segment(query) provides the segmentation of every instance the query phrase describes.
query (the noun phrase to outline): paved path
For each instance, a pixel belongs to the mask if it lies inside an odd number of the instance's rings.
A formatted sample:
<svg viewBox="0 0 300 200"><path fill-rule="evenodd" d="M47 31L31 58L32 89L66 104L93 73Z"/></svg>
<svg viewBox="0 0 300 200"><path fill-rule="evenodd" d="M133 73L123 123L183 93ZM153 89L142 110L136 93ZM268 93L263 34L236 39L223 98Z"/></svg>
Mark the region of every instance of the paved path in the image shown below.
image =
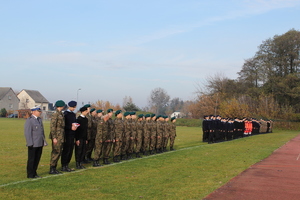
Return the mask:
<svg viewBox="0 0 300 200"><path fill-rule="evenodd" d="M300 135L299 135L275 151L267 158L251 166L251 167L232 179L226 184L204 198L206 200L300 200Z"/></svg>

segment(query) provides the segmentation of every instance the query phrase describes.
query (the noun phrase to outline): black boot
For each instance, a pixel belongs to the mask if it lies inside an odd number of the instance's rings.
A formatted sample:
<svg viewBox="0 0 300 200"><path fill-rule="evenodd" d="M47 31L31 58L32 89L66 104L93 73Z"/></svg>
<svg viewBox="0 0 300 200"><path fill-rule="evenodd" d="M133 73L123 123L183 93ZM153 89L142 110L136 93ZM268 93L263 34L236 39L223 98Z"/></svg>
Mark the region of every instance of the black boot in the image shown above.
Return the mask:
<svg viewBox="0 0 300 200"><path fill-rule="evenodd" d="M69 169L67 165L63 165L61 171L67 172L71 172L71 170L70 167Z"/></svg>
<svg viewBox="0 0 300 200"><path fill-rule="evenodd" d="M128 153L127 155L127 159L132 159L131 153Z"/></svg>
<svg viewBox="0 0 300 200"><path fill-rule="evenodd" d="M120 162L120 159L119 161L118 156L116 156L113 158L113 162Z"/></svg>
<svg viewBox="0 0 300 200"><path fill-rule="evenodd" d="M111 164L108 160L108 158L104 158L103 160L103 164L107 165L110 164Z"/></svg>
<svg viewBox="0 0 300 200"><path fill-rule="evenodd" d="M81 163L80 162L76 162L76 168L79 169L83 169L81 167Z"/></svg>
<svg viewBox="0 0 300 200"><path fill-rule="evenodd" d="M94 160L93 163L93 167L100 167L101 166L99 162L99 160Z"/></svg>
<svg viewBox="0 0 300 200"><path fill-rule="evenodd" d="M127 160L126 155L121 155L121 160Z"/></svg>
<svg viewBox="0 0 300 200"><path fill-rule="evenodd" d="M170 151L174 151L173 147L170 147Z"/></svg>
<svg viewBox="0 0 300 200"><path fill-rule="evenodd" d="M56 171L56 166L50 166L50 169L49 174L61 174L61 171L60 173L57 169Z"/></svg>
<svg viewBox="0 0 300 200"><path fill-rule="evenodd" d="M86 160L89 162L93 162L93 159L91 157L91 153L90 153L86 156Z"/></svg>
<svg viewBox="0 0 300 200"><path fill-rule="evenodd" d="M136 153L136 158L141 158L140 153Z"/></svg>
<svg viewBox="0 0 300 200"><path fill-rule="evenodd" d="M83 162L80 162L80 165L81 169L85 169L87 168L83 166Z"/></svg>

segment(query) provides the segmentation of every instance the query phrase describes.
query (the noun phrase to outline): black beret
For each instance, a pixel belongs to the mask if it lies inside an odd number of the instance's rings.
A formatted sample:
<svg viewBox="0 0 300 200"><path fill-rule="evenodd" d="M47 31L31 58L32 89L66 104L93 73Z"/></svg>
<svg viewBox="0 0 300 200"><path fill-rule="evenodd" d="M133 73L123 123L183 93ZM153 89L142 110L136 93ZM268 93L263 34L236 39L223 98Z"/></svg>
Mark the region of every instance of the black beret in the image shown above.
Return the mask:
<svg viewBox="0 0 300 200"><path fill-rule="evenodd" d="M76 107L77 106L77 102L75 101L70 101L68 104L69 107Z"/></svg>
<svg viewBox="0 0 300 200"><path fill-rule="evenodd" d="M80 112L84 112L84 111L88 110L87 107L83 106L85 107L80 108Z"/></svg>

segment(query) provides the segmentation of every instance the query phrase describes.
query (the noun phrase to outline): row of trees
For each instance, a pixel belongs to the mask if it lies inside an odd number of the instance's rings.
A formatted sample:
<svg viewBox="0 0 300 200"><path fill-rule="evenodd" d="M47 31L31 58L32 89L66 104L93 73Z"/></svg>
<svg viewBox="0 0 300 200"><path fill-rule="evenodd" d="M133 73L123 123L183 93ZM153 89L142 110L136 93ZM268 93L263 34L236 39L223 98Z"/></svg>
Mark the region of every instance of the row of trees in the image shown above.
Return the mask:
<svg viewBox="0 0 300 200"><path fill-rule="evenodd" d="M299 74L300 66L300 32L293 29L282 35L276 35L272 38L265 40L258 48L258 50L252 58L246 59L242 68L238 73L238 79L230 79L221 74L217 74L207 78L207 82L204 88L198 85L197 92L198 96L196 100L191 104L193 116L198 116L205 113L215 113L224 115L230 117L235 117L252 116L260 118L299 120L300 106L300 78Z"/></svg>

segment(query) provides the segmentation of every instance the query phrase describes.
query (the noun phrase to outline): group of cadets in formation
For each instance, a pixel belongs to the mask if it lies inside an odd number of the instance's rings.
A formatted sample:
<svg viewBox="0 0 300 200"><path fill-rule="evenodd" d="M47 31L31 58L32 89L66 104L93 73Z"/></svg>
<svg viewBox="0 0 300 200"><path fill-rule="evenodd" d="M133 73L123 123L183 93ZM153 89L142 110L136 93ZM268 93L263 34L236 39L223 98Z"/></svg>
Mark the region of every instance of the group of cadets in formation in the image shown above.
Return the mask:
<svg viewBox="0 0 300 200"><path fill-rule="evenodd" d="M166 152L168 143L171 151L175 149L173 148L176 135L176 119L166 116L151 114L141 114L137 116L135 112L126 112L124 113L120 110L115 111L108 109L105 116L103 111L94 109L88 104L80 108L80 114L77 118L74 112L76 108L77 104L74 100L68 103L68 110L61 112L66 105L61 99L55 103L56 111L51 117L50 130L50 138L52 141L52 148L50 164L50 174L57 174L62 173L56 169L58 161L61 155L62 171L68 172L75 171L68 166L71 160L74 148L75 146L75 154L76 168L81 169L86 168L81 164L92 162L94 167L102 166L100 163L100 158L103 158L103 164L110 164L109 158L112 154L113 162L118 162L136 157L139 158L143 155L149 155ZM112 118L114 112L115 119Z"/></svg>
<svg viewBox="0 0 300 200"><path fill-rule="evenodd" d="M233 119L227 118L223 118L217 114L217 116L211 115L210 116L206 115L204 118L202 126L203 132L203 142L208 142L209 144L232 140L261 133L267 133L272 132L272 121L257 120L253 118L250 119L246 118L241 119L237 118Z"/></svg>

